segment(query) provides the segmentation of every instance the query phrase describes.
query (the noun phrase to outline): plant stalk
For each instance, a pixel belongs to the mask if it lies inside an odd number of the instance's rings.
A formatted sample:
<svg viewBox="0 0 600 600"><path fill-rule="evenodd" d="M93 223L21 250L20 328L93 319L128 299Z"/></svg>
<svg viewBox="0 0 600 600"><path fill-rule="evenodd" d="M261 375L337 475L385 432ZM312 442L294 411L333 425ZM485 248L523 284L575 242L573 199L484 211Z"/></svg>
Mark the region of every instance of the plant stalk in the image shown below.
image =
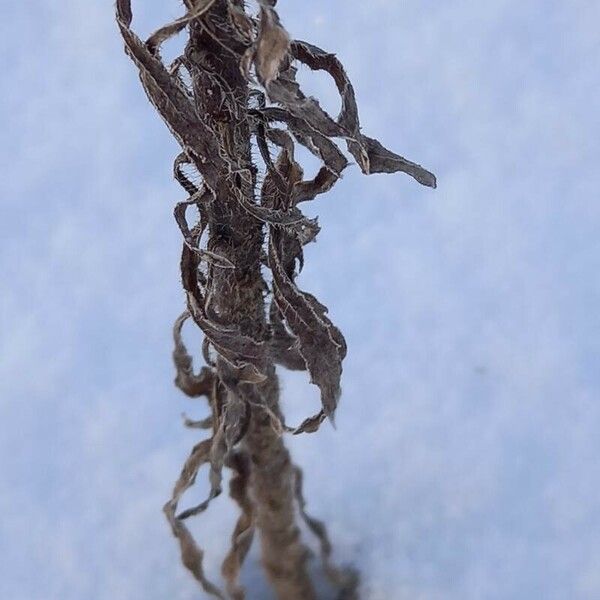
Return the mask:
<svg viewBox="0 0 600 600"><path fill-rule="evenodd" d="M256 405L251 407L250 425L242 443L251 460L250 494L255 505L256 525L261 538L262 562L279 600L310 600L316 597L306 568L307 548L301 543L294 500L294 474L289 455L280 432L276 432L267 411ZM265 338L267 331L264 296L265 284L261 271L261 254L264 244L264 226L245 210L223 182L209 211L209 234L207 248L235 264L235 269L210 268L207 286L207 296L210 300L210 308L222 324L240 326L240 332L255 339ZM192 26L190 40L186 53L191 59L200 63L199 76L192 82L199 115L218 131L229 147L228 151L252 174L252 180L237 176L236 185L249 203L255 203L254 186L256 173L251 154L251 135L246 116L249 92L247 80L240 73L239 58L234 52L226 52L199 23ZM247 397L260 397L274 414L280 415L278 382L274 366L267 364L267 380L261 384L240 383ZM218 1L211 7L209 16L222 35L228 28L225 2ZM222 85L238 105L239 111L221 111ZM233 37L224 44L235 50L239 43ZM218 79L211 76L211 67L219 74ZM228 375L219 373L222 380Z"/></svg>

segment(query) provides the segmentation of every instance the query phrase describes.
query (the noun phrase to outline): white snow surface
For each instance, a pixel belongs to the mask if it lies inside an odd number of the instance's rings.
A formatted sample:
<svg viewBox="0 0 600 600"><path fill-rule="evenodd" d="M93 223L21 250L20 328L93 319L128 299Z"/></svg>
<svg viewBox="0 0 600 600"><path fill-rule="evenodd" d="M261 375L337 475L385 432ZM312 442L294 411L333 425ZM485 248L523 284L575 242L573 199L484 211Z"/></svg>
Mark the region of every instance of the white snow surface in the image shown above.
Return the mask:
<svg viewBox="0 0 600 600"><path fill-rule="evenodd" d="M300 284L326 304L349 343L336 431L326 425L318 434L289 440L295 460L304 468L309 509L329 524L338 560L361 568L364 600L600 599L600 202L600 69L600 3L589 0L322 1L280 0L279 12L292 35L332 50L343 60L356 88L364 132L438 174L438 190L423 189L404 174L364 177L354 165L334 191L308 207L323 225L318 243L309 247ZM177 146L144 96L132 65L124 57L110 2L37 0L5 7L0 42L2 52L0 220L0 597L9 600L187 600L204 597L182 566L160 509L198 432L183 430L179 414L206 415L204 403L187 401L172 385L170 326L184 304L178 276L179 235L171 211L183 192L170 177ZM195 525L210 574L216 577L236 515L225 493ZM319 396L304 374L282 374L286 414L293 423L316 409ZM134 3L134 27L144 35L182 12L178 2ZM308 87L334 111L338 103L330 81L301 70ZM244 573L249 600L267 599L254 555ZM193 502L205 491L201 484L186 500ZM200 338L189 328L187 338L196 348Z"/></svg>

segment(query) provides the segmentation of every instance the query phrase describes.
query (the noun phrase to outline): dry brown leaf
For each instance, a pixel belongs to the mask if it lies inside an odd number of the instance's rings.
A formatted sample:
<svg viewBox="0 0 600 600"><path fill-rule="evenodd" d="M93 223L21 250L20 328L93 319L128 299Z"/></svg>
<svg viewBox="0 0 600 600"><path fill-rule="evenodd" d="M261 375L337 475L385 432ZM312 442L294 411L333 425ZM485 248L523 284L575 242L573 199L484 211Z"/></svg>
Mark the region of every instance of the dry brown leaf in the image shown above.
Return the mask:
<svg viewBox="0 0 600 600"><path fill-rule="evenodd" d="M332 420L341 391L340 380L342 369L341 362L346 352L346 345L342 335L326 316L322 306L317 304L312 296L300 291L284 270L277 249L277 242L280 237L277 231L271 226L269 242L269 264L273 275L274 297L278 307L288 326L299 342L299 351L304 359L312 381L321 389L321 401L326 415Z"/></svg>
<svg viewBox="0 0 600 600"><path fill-rule="evenodd" d="M213 390L215 383L215 375L211 368L203 367L197 376L193 371L193 360L191 356L188 352L182 340L182 328L184 323L190 316L189 312L185 311L175 322L173 329L174 349L172 354L176 370L175 385L187 395L193 397L210 396Z"/></svg>
<svg viewBox="0 0 600 600"><path fill-rule="evenodd" d="M263 85L268 86L272 81L276 79L289 50L290 40L289 36L285 30L279 23L279 19L275 11L268 7L261 6L260 13L260 25L254 58L257 74Z"/></svg>

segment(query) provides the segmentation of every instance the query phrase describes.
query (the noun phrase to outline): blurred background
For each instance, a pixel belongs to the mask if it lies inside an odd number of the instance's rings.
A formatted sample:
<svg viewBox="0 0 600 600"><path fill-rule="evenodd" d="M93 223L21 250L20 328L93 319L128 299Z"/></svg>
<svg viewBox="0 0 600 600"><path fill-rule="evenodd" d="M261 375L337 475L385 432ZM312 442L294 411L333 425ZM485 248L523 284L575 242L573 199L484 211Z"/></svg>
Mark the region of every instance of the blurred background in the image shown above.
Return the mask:
<svg viewBox="0 0 600 600"><path fill-rule="evenodd" d="M328 522L337 560L360 567L366 600L600 599L600 311L600 218L599 3L593 0L318 1L281 0L278 11L291 34L338 53L355 84L364 132L437 173L439 190L423 189L405 175L363 177L355 165L331 193L309 206L323 227L317 244L309 246L300 285L324 302L349 343L336 431L326 425L318 434L288 440L296 460L304 468L309 511ZM198 433L182 428L180 412L201 419L207 411L204 401L189 401L172 386L171 324L184 306L178 271L180 237L171 210L183 193L170 174L177 146L141 90L134 67L123 54L110 2L36 0L5 5L0 43L4 74L1 86L0 207L0 597L12 600L194 599L203 596L182 566L161 508ZM194 526L211 575L217 574L237 514L225 493ZM318 395L305 375L282 373L286 415L295 424L318 407ZM182 13L181 4L133 2L135 30L143 36ZM331 82L302 70L300 78L333 111L339 103ZM244 574L251 600L268 599L252 555ZM186 497L190 504L203 496L202 483ZM186 339L196 349L201 338L190 328ZM183 41L168 44L167 55Z"/></svg>

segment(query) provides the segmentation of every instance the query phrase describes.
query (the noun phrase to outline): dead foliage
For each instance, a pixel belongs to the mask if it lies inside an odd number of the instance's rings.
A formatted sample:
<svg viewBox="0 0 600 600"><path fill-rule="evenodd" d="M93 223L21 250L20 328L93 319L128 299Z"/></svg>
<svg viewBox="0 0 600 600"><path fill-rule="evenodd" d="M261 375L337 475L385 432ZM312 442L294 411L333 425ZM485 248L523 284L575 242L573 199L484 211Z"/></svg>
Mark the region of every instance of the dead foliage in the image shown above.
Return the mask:
<svg viewBox="0 0 600 600"><path fill-rule="evenodd" d="M182 235L181 276L188 306L174 325L176 384L189 398L206 397L212 414L198 421L185 419L186 426L210 430L211 436L196 445L185 463L164 510L180 547L182 560L206 593L219 598L245 598L238 577L256 529L260 530L264 564L278 597L290 600L316 597L305 567L308 552L299 539L296 512L319 541L325 572L344 598L357 598L357 577L352 571L339 569L331 563L331 546L323 523L306 514L299 469L291 464L281 434L315 432L326 418L333 420L341 392L340 382L346 345L343 335L328 317L327 308L295 283L303 264L303 248L319 234L317 220L305 217L298 206L332 189L349 163L337 143L341 140L364 174L404 172L425 186L436 187L435 177L420 166L396 154L362 133L353 87L338 57L306 42L291 39L275 10L275 1L260 0L254 13L240 0L186 0L186 15L159 29L144 42L133 32L130 0L117 0L117 21L128 55L137 68L144 90L182 148L174 163L174 176L189 196L174 208L174 217ZM190 534L185 520L204 511L221 492L224 466L231 469L230 494L241 510L222 569L226 590L208 581L202 567L203 553ZM307 371L311 382L320 388L322 409L295 428L286 424L280 411L275 366ZM341 112L334 118L323 109L317 99L304 94L296 78L298 64L331 76L341 97ZM186 319L192 319L204 335L203 354L207 364L197 374L180 335ZM207 469L211 492L200 504L178 512L180 501L204 465ZM184 53L167 66L159 53L164 41L186 29L188 38ZM315 178L307 179L294 153L300 144L322 162ZM186 214L191 206L200 217L191 227ZM259 152L265 171L261 174L251 150ZM263 266L272 274L266 282Z"/></svg>

